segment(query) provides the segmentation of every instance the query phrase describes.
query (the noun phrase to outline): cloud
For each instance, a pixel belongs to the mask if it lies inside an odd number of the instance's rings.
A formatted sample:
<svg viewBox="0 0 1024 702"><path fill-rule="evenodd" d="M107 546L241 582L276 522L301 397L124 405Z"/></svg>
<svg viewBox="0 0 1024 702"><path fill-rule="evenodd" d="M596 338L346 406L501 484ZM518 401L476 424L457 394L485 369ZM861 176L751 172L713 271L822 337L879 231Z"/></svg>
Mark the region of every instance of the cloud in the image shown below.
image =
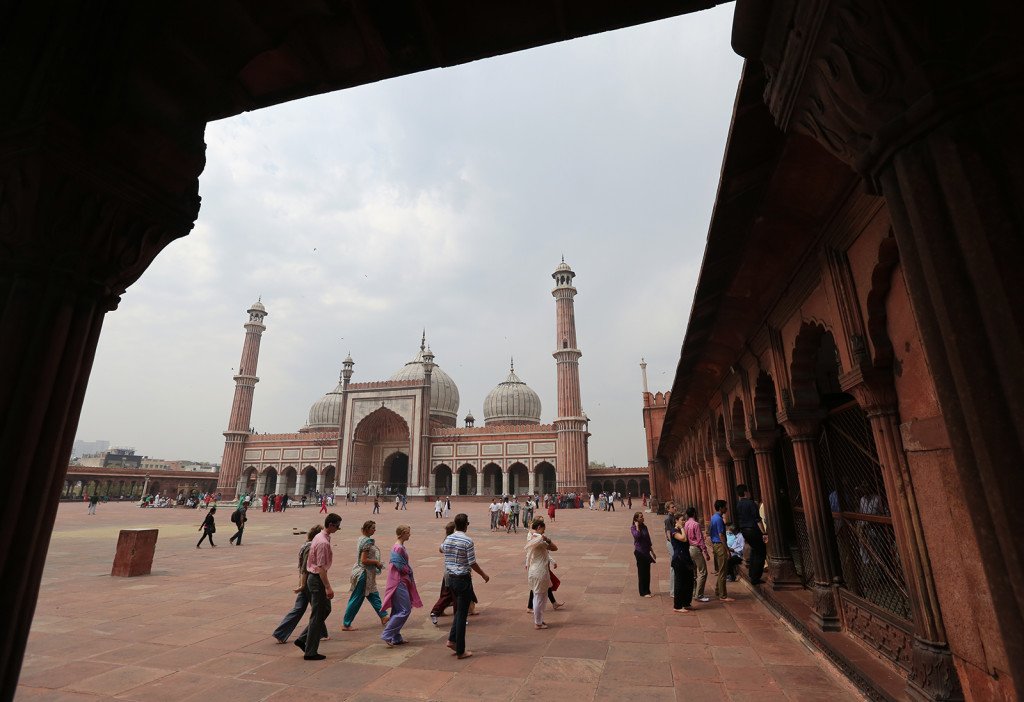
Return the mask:
<svg viewBox="0 0 1024 702"><path fill-rule="evenodd" d="M260 431L293 431L301 427L311 404L336 384L341 361L351 351L359 380L387 379L417 352L423 327L440 364L459 386L462 407L482 420L483 397L507 375L509 356L515 355L517 374L541 395L546 423L555 417L554 310L550 275L563 254L578 274L576 306L584 408L592 420L591 458L611 464L642 465L646 462L640 406L639 357L646 356L653 391L670 388L689 311L713 202L741 61L730 50L731 7L723 8L307 99L208 125L208 166L200 182L203 205L194 233L167 248L106 320L77 436L133 446L148 456L220 461L244 331L245 309L260 296L270 312L261 350L252 424Z"/></svg>

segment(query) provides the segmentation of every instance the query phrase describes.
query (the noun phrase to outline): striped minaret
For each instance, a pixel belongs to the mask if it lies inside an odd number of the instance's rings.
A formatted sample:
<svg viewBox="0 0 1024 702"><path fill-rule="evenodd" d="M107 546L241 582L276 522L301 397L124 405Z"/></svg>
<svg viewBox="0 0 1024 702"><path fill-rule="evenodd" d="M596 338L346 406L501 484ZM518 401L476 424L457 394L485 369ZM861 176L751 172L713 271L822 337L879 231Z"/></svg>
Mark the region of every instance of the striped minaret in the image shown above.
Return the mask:
<svg viewBox="0 0 1024 702"><path fill-rule="evenodd" d="M229 421L229 427L224 433L226 440L218 481L218 490L227 501L236 497L245 444L250 434L250 423L255 384L260 380L256 375L261 337L266 328L262 320L269 314L259 300L248 309L249 319L245 325L246 333L238 372L234 377L236 386Z"/></svg>
<svg viewBox="0 0 1024 702"><path fill-rule="evenodd" d="M586 491L586 472L588 465L587 440L587 419L582 411L579 376L579 359L582 355L577 346L573 299L577 292L573 284L574 273L563 260L552 275L556 285L552 292L556 302L556 350L553 355L557 362L557 393L558 415L554 422L557 433L556 473L558 490L562 492Z"/></svg>

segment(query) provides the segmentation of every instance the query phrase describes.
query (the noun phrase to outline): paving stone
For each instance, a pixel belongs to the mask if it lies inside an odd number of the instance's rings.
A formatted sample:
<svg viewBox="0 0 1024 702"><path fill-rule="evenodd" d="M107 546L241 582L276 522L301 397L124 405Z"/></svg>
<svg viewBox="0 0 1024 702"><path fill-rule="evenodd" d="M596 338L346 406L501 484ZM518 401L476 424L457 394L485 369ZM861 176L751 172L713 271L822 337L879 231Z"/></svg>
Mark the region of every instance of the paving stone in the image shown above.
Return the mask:
<svg viewBox="0 0 1024 702"><path fill-rule="evenodd" d="M389 649L380 639L380 626L370 606L361 608L354 633L340 631L359 523L370 517L372 505L336 506L343 519L343 529L333 537L335 609L327 624L333 638L320 644L325 661L304 661L294 646L277 644L269 636L294 601L295 555L303 539L290 533L293 526L304 531L323 517L314 509L251 515L244 547L194 548L196 527L204 514L187 510L142 510L127 504L109 505L87 521L80 505L60 505L16 699L50 701L115 698L130 702L293 701L429 699L450 702L479 699L572 702L599 700L773 700L847 702L862 698L739 583L729 585L736 603L695 603L691 614L672 613L665 563L654 565L654 598L638 596L628 516L566 509L547 532L559 545L560 609L544 612L549 629L537 631L525 609L527 590L522 551L525 535L475 529L484 520L484 505L468 504L478 559L492 581L474 580L481 615L469 619L466 639L474 657L459 661L446 646L452 611L435 627L426 615L438 592L442 563L437 551L443 528L433 520L432 504L412 502L408 511L377 516L381 548L390 547L389 532L399 520L414 527L408 546L426 607L414 610L403 632L409 644ZM159 528L151 576L111 578L108 566L120 528Z"/></svg>

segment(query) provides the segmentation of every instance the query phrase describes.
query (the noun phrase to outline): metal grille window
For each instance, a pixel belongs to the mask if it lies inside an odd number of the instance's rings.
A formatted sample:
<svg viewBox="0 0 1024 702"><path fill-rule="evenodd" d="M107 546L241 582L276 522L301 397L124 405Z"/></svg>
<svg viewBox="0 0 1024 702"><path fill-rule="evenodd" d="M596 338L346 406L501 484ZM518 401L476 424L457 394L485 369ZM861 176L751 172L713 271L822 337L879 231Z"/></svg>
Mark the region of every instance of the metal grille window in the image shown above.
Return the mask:
<svg viewBox="0 0 1024 702"><path fill-rule="evenodd" d="M823 425L818 447L818 458L823 490L833 517L839 561L846 587L853 593L898 616L910 620L911 613L906 584L896 544L889 505L875 446L865 414L855 402L833 410Z"/></svg>
<svg viewBox="0 0 1024 702"><path fill-rule="evenodd" d="M803 501L792 446L787 437L782 437L777 463L779 486L783 488L786 499L779 502L781 510L791 510L789 515L782 514L784 525L784 544L793 559L794 567L804 586L809 586L813 580L814 572Z"/></svg>

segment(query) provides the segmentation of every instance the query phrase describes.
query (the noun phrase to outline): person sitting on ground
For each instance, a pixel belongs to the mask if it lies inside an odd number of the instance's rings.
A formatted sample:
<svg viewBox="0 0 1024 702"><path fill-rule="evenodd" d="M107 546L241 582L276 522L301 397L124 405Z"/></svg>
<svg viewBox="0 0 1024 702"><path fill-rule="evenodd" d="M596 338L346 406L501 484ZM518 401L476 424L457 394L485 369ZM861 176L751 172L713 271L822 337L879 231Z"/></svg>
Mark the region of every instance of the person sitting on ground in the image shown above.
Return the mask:
<svg viewBox="0 0 1024 702"><path fill-rule="evenodd" d="M736 527L735 523L731 522L727 525L727 542L729 553L729 561L727 573L727 582L735 582L739 567L743 561L745 545L745 541L743 536Z"/></svg>

